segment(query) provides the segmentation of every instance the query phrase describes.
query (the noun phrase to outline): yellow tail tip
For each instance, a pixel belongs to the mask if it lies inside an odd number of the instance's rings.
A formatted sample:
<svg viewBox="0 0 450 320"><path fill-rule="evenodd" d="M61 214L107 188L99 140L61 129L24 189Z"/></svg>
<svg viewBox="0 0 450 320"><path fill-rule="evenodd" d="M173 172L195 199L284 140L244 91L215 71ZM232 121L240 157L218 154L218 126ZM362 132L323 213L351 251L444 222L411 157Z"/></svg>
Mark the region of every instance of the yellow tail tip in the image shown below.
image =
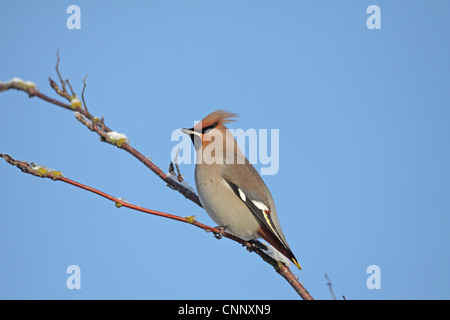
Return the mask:
<svg viewBox="0 0 450 320"><path fill-rule="evenodd" d="M296 259L294 258L292 258L292 260L296 267L300 270L302 270L301 266L300 265Z"/></svg>

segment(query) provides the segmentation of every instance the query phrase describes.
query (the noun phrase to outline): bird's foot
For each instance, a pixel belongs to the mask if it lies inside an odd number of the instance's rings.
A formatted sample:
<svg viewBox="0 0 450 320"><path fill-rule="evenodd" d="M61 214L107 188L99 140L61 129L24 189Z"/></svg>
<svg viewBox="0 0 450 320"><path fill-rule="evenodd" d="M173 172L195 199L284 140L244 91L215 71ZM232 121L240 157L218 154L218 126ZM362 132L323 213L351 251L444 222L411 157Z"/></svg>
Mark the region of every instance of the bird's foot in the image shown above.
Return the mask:
<svg viewBox="0 0 450 320"><path fill-rule="evenodd" d="M253 239L248 241L251 245L250 247L247 247L247 249L250 253L251 252L255 251L255 249L268 250L267 246L258 240L255 239L254 241Z"/></svg>
<svg viewBox="0 0 450 320"><path fill-rule="evenodd" d="M215 228L219 230L219 233L215 232L214 235L216 239L221 239L225 230L228 227L224 226L216 226Z"/></svg>

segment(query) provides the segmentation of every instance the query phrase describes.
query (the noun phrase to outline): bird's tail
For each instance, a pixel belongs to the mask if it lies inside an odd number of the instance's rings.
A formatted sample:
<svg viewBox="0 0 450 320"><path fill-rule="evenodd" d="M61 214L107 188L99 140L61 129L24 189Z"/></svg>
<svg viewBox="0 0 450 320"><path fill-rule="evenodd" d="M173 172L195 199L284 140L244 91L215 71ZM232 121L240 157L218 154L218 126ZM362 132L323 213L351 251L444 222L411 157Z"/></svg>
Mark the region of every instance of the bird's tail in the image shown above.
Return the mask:
<svg viewBox="0 0 450 320"><path fill-rule="evenodd" d="M258 231L258 235L266 241L276 249L283 255L295 264L295 265L299 270L303 270L302 269L298 261L295 257L288 245L283 241L283 242L272 232L266 228L264 227L260 227L262 228Z"/></svg>
<svg viewBox="0 0 450 320"><path fill-rule="evenodd" d="M292 256L291 260L299 270L303 270L302 269L300 265L294 256L293 258Z"/></svg>

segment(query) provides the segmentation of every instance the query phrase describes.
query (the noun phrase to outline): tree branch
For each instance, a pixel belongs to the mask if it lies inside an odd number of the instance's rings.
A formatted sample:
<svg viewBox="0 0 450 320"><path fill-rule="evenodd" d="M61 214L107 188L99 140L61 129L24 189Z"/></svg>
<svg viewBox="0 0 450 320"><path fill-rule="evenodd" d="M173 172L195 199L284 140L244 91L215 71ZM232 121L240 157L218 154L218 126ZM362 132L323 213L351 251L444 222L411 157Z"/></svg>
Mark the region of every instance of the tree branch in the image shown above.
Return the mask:
<svg viewBox="0 0 450 320"><path fill-rule="evenodd" d="M101 141L109 143L128 152L150 169L172 189L176 190L187 198L201 207L202 206L197 195L187 188L172 179L150 160L137 150L127 143L119 143L107 138L106 134L113 131L104 124L104 120L94 116L81 106L81 102L74 96L70 105L49 97L38 90L35 84L28 81L24 81L21 79L15 78L8 82L0 82L0 92L12 89L26 92L31 97L36 97L69 111L77 112L85 117L88 121L82 122L86 127L100 136ZM59 94L65 98L68 92L61 91L55 81L49 78L50 86Z"/></svg>
<svg viewBox="0 0 450 320"><path fill-rule="evenodd" d="M114 202L117 207L127 207L131 209L154 215L160 216L174 220L192 224L205 230L215 233L219 233L220 230L208 226L194 221L189 217L182 217L145 208L135 205L129 203L123 199L114 197L104 192L92 187L83 184L68 178L64 176L62 172L47 168L46 166L38 165L34 164L33 162L29 163L25 161L16 160L9 155L0 153L0 157L4 159L8 163L20 169L24 173L30 174L37 177L46 178L56 181L61 181L70 184L74 186L96 194L109 200ZM236 241L241 239L237 238L232 235L223 233L225 234L222 235Z"/></svg>

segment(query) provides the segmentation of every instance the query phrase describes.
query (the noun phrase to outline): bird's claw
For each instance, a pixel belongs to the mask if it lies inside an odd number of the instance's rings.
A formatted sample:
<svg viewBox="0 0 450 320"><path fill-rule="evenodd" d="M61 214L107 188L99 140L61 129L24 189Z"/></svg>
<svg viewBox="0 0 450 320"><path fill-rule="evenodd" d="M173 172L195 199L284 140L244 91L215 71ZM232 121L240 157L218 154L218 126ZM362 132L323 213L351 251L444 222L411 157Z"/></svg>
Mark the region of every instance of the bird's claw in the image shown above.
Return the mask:
<svg viewBox="0 0 450 320"><path fill-rule="evenodd" d="M214 237L217 239L221 239L226 228L225 226L216 226L215 228L219 230L218 234L217 232L214 233Z"/></svg>

